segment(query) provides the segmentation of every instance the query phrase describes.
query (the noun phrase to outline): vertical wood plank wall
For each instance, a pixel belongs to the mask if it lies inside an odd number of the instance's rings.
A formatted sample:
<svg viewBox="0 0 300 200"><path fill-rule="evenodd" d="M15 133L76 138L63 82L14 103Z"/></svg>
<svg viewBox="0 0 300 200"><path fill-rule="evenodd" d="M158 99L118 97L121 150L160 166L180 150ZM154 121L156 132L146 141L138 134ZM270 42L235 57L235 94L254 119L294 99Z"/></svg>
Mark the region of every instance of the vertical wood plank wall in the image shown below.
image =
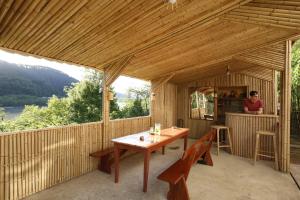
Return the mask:
<svg viewBox="0 0 300 200"><path fill-rule="evenodd" d="M128 135L148 130L150 129L151 116L147 116L145 117L140 117L124 119L111 120L109 126L109 132L106 134L104 134L103 149L113 147L113 142L112 144L111 139Z"/></svg>
<svg viewBox="0 0 300 200"><path fill-rule="evenodd" d="M226 113L226 126L230 127L232 139L233 149L233 154L239 156L249 158L253 158L254 154L256 138L256 131L260 130L267 131L276 132L278 139L279 131L277 125L278 119L279 117L275 115L258 115L256 116L244 114L230 113ZM262 136L260 138L260 152L270 152L273 156L273 143L272 137ZM260 157L264 159L264 157Z"/></svg>
<svg viewBox="0 0 300 200"><path fill-rule="evenodd" d="M261 70L260 78L256 78L247 74L246 75L247 71L239 73L235 73L228 76L226 75L190 83L188 84L178 86L177 94L178 98L177 109L177 119L184 119L185 126L191 129L191 137L198 138L207 132L210 128L210 126L215 122L204 120L198 120L190 119L189 114L189 99L188 88L198 86L196 87L207 86L225 87L238 86L248 86L249 91L253 90L257 90L260 94L260 98L263 99L265 105L264 114L272 114L276 113L274 105L275 97L275 92L273 76L273 70ZM254 71L250 74L253 75Z"/></svg>
<svg viewBox="0 0 300 200"><path fill-rule="evenodd" d="M162 128L167 128L176 125L177 115L177 108L176 110L177 104L177 86L174 84L170 83L166 83L161 86L161 87L157 89L154 102L152 100L151 114L153 118L152 119L152 126L154 122L155 123L161 123ZM153 82L152 83L152 85L156 85Z"/></svg>
<svg viewBox="0 0 300 200"><path fill-rule="evenodd" d="M116 137L130 134L149 129L150 125L150 117L134 118L130 119L114 120L110 121L111 129L108 134L103 135L102 130L103 123L99 122L36 130L11 133L0 133L0 200L6 200L21 199L35 193L48 188L57 184L63 182L91 171L97 169L97 159L90 157L89 154L107 147L111 146L110 139Z"/></svg>

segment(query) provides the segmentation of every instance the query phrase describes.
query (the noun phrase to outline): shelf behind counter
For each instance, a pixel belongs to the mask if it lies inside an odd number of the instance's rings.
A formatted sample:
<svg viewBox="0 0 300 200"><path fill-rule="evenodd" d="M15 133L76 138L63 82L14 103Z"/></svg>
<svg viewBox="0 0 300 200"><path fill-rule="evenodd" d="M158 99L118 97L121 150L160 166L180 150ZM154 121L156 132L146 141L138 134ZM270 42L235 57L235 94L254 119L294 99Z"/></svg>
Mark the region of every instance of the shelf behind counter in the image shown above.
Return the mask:
<svg viewBox="0 0 300 200"><path fill-rule="evenodd" d="M226 126L230 127L232 139L233 150L233 154L243 157L249 158L253 158L255 146L256 131L262 130L267 131L276 132L278 137L278 128L277 126L279 118L277 115L265 114L257 115L238 113L226 113L226 120L225 122ZM260 146L261 150L264 151L273 152L273 145L271 137L261 137L261 141Z"/></svg>

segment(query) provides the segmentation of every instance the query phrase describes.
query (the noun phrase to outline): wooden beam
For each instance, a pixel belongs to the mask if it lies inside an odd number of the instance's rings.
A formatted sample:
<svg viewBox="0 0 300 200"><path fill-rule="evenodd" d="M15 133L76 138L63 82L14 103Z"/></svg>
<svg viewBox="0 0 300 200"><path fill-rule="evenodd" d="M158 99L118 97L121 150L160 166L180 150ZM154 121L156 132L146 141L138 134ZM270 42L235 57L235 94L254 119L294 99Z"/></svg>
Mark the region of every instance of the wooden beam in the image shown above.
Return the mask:
<svg viewBox="0 0 300 200"><path fill-rule="evenodd" d="M107 72L104 71L104 75L102 85L103 88L102 93L102 114L103 128L102 141L104 141L104 139L109 132L109 118L110 106L110 102L108 98L109 92L109 85L108 87L106 82L107 76ZM102 149L104 148L102 145Z"/></svg>
<svg viewBox="0 0 300 200"><path fill-rule="evenodd" d="M104 68L104 72L106 73L106 79L105 83L108 88L120 75L126 67L130 63L134 56L132 55L130 55L108 65Z"/></svg>
<svg viewBox="0 0 300 200"><path fill-rule="evenodd" d="M103 137L105 137L105 135L109 134L110 126L109 128L110 112L110 102L109 97L110 87L113 82L117 79L125 68L130 62L134 56L130 55L123 58L111 64L104 68L104 75L102 84L103 90L102 98L103 110L102 116L103 124Z"/></svg>
<svg viewBox="0 0 300 200"><path fill-rule="evenodd" d="M279 148L279 156L280 160L279 167L280 165L280 170L284 172L289 172L290 164L290 122L291 100L291 49L292 49L291 45L292 41L288 40L286 43L286 59L285 57L286 65L284 70L282 73L281 80L281 102L280 117L280 121Z"/></svg>
<svg viewBox="0 0 300 200"><path fill-rule="evenodd" d="M168 75L160 78L156 81L155 80L156 84L156 85L153 86L152 91L152 92L156 93L155 92L166 83L172 78L174 77L175 73L172 73Z"/></svg>

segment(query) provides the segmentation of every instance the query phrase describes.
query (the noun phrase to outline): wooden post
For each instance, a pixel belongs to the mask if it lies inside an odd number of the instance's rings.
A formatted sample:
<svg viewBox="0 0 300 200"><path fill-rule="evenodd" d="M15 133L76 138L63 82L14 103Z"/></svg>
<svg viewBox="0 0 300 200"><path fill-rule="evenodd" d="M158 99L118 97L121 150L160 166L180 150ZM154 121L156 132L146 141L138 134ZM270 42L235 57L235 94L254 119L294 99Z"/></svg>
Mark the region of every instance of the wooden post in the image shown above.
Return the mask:
<svg viewBox="0 0 300 200"><path fill-rule="evenodd" d="M134 56L133 55L129 55L129 56L124 57L108 65L104 68L104 74L102 86L103 88L102 100L103 108L102 118L103 122L103 144L102 149L105 149L109 147L110 143L110 142L113 137L112 133L109 133L110 128L109 124L110 118L109 116L110 112L109 87L110 89L111 84L118 78L129 63L130 63ZM104 143L107 142L109 143Z"/></svg>
<svg viewBox="0 0 300 200"><path fill-rule="evenodd" d="M172 73L168 75L160 78L159 79L151 80L151 94L154 93L156 98L155 97L155 101L151 101L151 109L150 113L151 119L151 126L154 126L155 120L157 120L157 118L158 113L156 112L155 111L159 105L157 102L160 98L161 97L156 94L159 93L162 95L163 100L162 98L163 105L165 105L165 95L163 91L163 87L168 81L174 77L175 73ZM162 128L163 128L166 123L165 121L161 121L160 121ZM166 112L161 110L160 113L164 113ZM158 118L161 120L162 117L160 115ZM164 107L160 109L165 109L165 106L163 106ZM163 117L163 120L167 119L164 117Z"/></svg>
<svg viewBox="0 0 300 200"><path fill-rule="evenodd" d="M275 115L279 114L277 113L278 103L278 94L277 90L278 80L278 72L275 70L274 69L272 73L273 85L273 93L274 97L273 104L273 109L272 113L273 111Z"/></svg>
<svg viewBox="0 0 300 200"><path fill-rule="evenodd" d="M284 172L289 172L290 162L290 122L291 100L291 42L289 39L286 43L286 53L285 68L281 75L281 96L280 123L280 133L279 137L280 165L280 170Z"/></svg>
<svg viewBox="0 0 300 200"><path fill-rule="evenodd" d="M107 76L107 72L105 70L104 72L103 83L102 88L103 86L102 100L103 110L102 116L103 124L103 141L106 141L105 138L106 137L107 137L109 129L109 120L110 106L110 102L108 98L109 90L109 86L107 86L106 81ZM107 145L105 142L103 142L103 149L107 148L108 143Z"/></svg>

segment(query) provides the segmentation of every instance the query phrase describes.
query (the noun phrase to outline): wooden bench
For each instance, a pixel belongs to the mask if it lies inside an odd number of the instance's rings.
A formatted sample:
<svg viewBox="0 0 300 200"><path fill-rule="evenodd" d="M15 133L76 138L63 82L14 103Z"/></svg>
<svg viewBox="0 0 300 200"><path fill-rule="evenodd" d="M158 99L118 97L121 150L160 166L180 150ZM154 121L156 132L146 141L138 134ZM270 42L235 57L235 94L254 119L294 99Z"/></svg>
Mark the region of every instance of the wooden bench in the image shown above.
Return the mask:
<svg viewBox="0 0 300 200"><path fill-rule="evenodd" d="M192 164L197 162L201 157L205 163L211 166L214 165L211 158L210 151L214 137L215 137L215 131L211 131L205 135L193 144L190 148L186 150L181 159L177 161L157 177L158 179L169 183L169 190L167 196L167 200L189 200L189 196L186 181L188 177Z"/></svg>
<svg viewBox="0 0 300 200"><path fill-rule="evenodd" d="M216 131L214 130L212 130L206 134L200 138L200 139L195 142L198 143L203 143L203 144L200 148L196 156L195 161L196 161L200 164L205 164L211 166L213 166L213 162L212 160L210 151L214 140L215 140L216 136Z"/></svg>
<svg viewBox="0 0 300 200"><path fill-rule="evenodd" d="M101 171L106 173L111 174L111 168L114 163L114 157L113 159L114 152L114 148L107 148L109 149L102 150L88 154L92 157L97 158L99 159L98 168ZM125 154L127 150L121 150L120 155L121 156Z"/></svg>

